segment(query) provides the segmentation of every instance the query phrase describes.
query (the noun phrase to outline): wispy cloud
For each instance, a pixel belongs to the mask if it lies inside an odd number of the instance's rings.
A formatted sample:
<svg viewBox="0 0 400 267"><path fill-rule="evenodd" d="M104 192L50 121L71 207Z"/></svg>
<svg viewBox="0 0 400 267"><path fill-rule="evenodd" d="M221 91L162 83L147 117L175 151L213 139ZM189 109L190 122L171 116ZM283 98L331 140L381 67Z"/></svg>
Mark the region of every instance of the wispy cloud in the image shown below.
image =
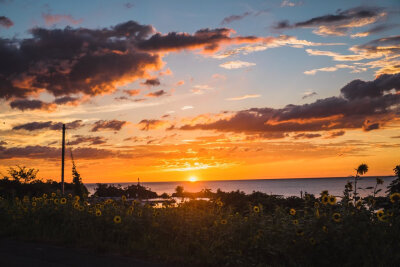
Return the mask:
<svg viewBox="0 0 400 267"><path fill-rule="evenodd" d="M254 63L248 62L237 60L235 61L231 61L220 64L219 66L226 69L233 69L244 68L253 66L257 65Z"/></svg>
<svg viewBox="0 0 400 267"><path fill-rule="evenodd" d="M184 106L180 109L183 110L193 109L195 107L188 105Z"/></svg>
<svg viewBox="0 0 400 267"><path fill-rule="evenodd" d="M295 37L291 36L283 35L278 36L280 37L267 37L261 42L254 44L247 45L233 49L226 50L222 52L210 56L217 59L222 59L230 57L241 54L245 55L256 52L262 51L273 48L277 48L285 46L289 46L295 48L300 48L312 46L316 46L339 45L344 45L344 43L318 43L305 40L300 40Z"/></svg>
<svg viewBox="0 0 400 267"><path fill-rule="evenodd" d="M245 95L236 97L228 98L225 100L232 101L236 101L252 98L258 98L262 96L258 94L247 94Z"/></svg>
<svg viewBox="0 0 400 267"><path fill-rule="evenodd" d="M252 12L244 12L243 14L237 15L233 15L226 17L222 20L220 24L223 25L229 24L230 23L234 21L240 20L250 15L252 15Z"/></svg>
<svg viewBox="0 0 400 267"><path fill-rule="evenodd" d="M44 13L43 12L42 17L45 21L45 24L48 26L59 23L60 22L66 22L74 25L81 24L83 21L83 19L75 19L71 16L73 15L57 14Z"/></svg>
<svg viewBox="0 0 400 267"><path fill-rule="evenodd" d="M383 8L377 7L371 7L362 6L353 8L345 10L339 10L334 14L329 14L312 18L308 20L291 24L287 21L279 21L273 28L280 30L284 29L303 28L314 28L313 33L323 36L327 36L331 35L336 36L344 36L348 34L351 29L362 27L375 23L387 16L387 12Z"/></svg>
<svg viewBox="0 0 400 267"><path fill-rule="evenodd" d="M298 6L304 4L300 1L296 2L292 2L289 0L283 0L280 6L283 7L291 7Z"/></svg>
<svg viewBox="0 0 400 267"><path fill-rule="evenodd" d="M358 73L362 72L367 71L367 68L363 67L356 66L352 65L341 64L337 64L337 65L331 67L327 67L310 70L309 71L305 71L304 74L309 75L314 75L318 72L332 72L336 71L340 69L349 69L353 70L350 72L354 73Z"/></svg>

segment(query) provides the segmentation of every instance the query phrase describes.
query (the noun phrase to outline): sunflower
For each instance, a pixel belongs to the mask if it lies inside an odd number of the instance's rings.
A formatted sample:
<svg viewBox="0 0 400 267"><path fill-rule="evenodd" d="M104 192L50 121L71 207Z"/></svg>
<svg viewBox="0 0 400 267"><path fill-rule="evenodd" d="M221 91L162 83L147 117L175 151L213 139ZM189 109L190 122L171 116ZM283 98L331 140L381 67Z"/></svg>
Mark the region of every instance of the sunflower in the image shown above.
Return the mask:
<svg viewBox="0 0 400 267"><path fill-rule="evenodd" d="M54 204L58 205L59 203L59 199L57 198L55 199L54 200Z"/></svg>
<svg viewBox="0 0 400 267"><path fill-rule="evenodd" d="M83 206L79 206L78 210L80 211L84 211L85 208Z"/></svg>
<svg viewBox="0 0 400 267"><path fill-rule="evenodd" d="M377 217L380 221L384 221L385 219L385 215L383 210L380 210L376 212L376 215Z"/></svg>
<svg viewBox="0 0 400 267"><path fill-rule="evenodd" d="M328 203L331 205L335 205L337 200L336 201L336 197L332 195L331 194L328 198Z"/></svg>
<svg viewBox="0 0 400 267"><path fill-rule="evenodd" d="M328 228L325 226L322 227L323 232L328 233Z"/></svg>
<svg viewBox="0 0 400 267"><path fill-rule="evenodd" d="M113 219L114 223L118 224L122 222L122 221L121 217L117 215L116 217L115 215Z"/></svg>
<svg viewBox="0 0 400 267"><path fill-rule="evenodd" d="M319 203L318 202L314 202L314 206L315 208L319 208Z"/></svg>
<svg viewBox="0 0 400 267"><path fill-rule="evenodd" d="M74 208L77 209L79 209L80 206L79 203L75 202L74 204Z"/></svg>
<svg viewBox="0 0 400 267"><path fill-rule="evenodd" d="M296 210L292 208L291 208L289 212L290 214L290 215L294 216L296 214Z"/></svg>
<svg viewBox="0 0 400 267"><path fill-rule="evenodd" d="M98 217L102 215L102 214L101 210L97 209L96 210L95 216L96 215Z"/></svg>
<svg viewBox="0 0 400 267"><path fill-rule="evenodd" d="M304 231L301 229L297 229L296 231L296 235L299 236L303 236L304 235Z"/></svg>
<svg viewBox="0 0 400 267"><path fill-rule="evenodd" d="M56 197L56 193L52 192L51 195L52 198Z"/></svg>
<svg viewBox="0 0 400 267"><path fill-rule="evenodd" d="M311 237L309 240L309 242L313 245L317 244L316 243L315 239Z"/></svg>
<svg viewBox="0 0 400 267"><path fill-rule="evenodd" d="M216 204L220 207L224 206L223 205L223 202L219 199L217 199Z"/></svg>
<svg viewBox="0 0 400 267"><path fill-rule="evenodd" d="M260 208L258 206L254 206L253 209L255 213L259 213L260 212Z"/></svg>
<svg viewBox="0 0 400 267"><path fill-rule="evenodd" d="M66 196L68 196L68 198L72 198L72 194L70 193Z"/></svg>
<svg viewBox="0 0 400 267"><path fill-rule="evenodd" d="M34 201L31 203L33 207L36 207L37 205L38 204Z"/></svg>
<svg viewBox="0 0 400 267"><path fill-rule="evenodd" d="M340 222L341 220L341 215L338 213L333 213L332 218L335 222Z"/></svg>
<svg viewBox="0 0 400 267"><path fill-rule="evenodd" d="M296 219L292 221L294 225L298 225L299 223L300 222Z"/></svg>
<svg viewBox="0 0 400 267"><path fill-rule="evenodd" d="M226 219L222 219L220 223L223 225L226 225L227 224L227 220Z"/></svg>
<svg viewBox="0 0 400 267"><path fill-rule="evenodd" d="M321 199L322 204L326 205L327 204L328 204L329 199L328 195L323 195Z"/></svg>
<svg viewBox="0 0 400 267"><path fill-rule="evenodd" d="M47 195L48 196L45 192L42 197L45 199L46 197L47 199Z"/></svg>
<svg viewBox="0 0 400 267"><path fill-rule="evenodd" d="M398 202L400 199L400 193L396 193L398 192L391 194L390 197L390 201L393 203Z"/></svg>
<svg viewBox="0 0 400 267"><path fill-rule="evenodd" d="M124 203L127 199L125 195L122 195L121 199Z"/></svg>
<svg viewBox="0 0 400 267"><path fill-rule="evenodd" d="M75 198L74 199L75 201L79 201L80 199L81 198L77 195L73 197Z"/></svg>
<svg viewBox="0 0 400 267"><path fill-rule="evenodd" d="M64 205L65 204L67 203L67 199L65 198L61 198L60 203Z"/></svg>

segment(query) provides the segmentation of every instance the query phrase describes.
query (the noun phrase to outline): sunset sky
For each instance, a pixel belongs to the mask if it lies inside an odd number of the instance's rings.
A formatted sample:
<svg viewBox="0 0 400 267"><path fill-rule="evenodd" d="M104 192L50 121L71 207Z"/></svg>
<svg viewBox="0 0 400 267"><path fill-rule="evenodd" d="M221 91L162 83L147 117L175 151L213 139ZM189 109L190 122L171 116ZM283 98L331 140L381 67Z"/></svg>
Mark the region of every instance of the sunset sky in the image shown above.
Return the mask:
<svg viewBox="0 0 400 267"><path fill-rule="evenodd" d="M392 175L394 166L400 162L400 1L323 1L319 0L189 1L78 1L0 0L0 171L6 174L6 169L17 164L40 169L39 178L60 180L61 124L67 124L66 180L71 181L70 148L84 182L112 182L147 181L178 181L196 177L200 180L246 179L349 176L360 163L367 163L370 168L368 175Z"/></svg>

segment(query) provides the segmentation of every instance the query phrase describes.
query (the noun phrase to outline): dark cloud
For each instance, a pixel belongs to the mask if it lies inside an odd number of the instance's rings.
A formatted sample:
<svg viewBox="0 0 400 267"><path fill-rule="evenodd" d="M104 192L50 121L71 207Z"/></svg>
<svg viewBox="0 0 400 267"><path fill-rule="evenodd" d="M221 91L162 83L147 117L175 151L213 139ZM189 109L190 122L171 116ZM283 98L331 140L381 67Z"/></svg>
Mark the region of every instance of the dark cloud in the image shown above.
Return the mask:
<svg viewBox="0 0 400 267"><path fill-rule="evenodd" d="M22 124L17 125L13 127L13 130L23 130L32 131L45 129L54 130L61 130L62 128L62 122L57 122L48 121L44 122L33 122ZM67 129L77 129L83 126L82 121L83 120L76 120L65 124Z"/></svg>
<svg viewBox="0 0 400 267"><path fill-rule="evenodd" d="M69 145L77 145L83 143L89 143L92 145L94 145L105 144L107 141L108 140L101 136L90 136L74 135L73 138L74 138L73 140L68 142Z"/></svg>
<svg viewBox="0 0 400 267"><path fill-rule="evenodd" d="M252 36L240 37L230 37L233 30L226 28L209 29L207 28L196 31L193 35L185 33L172 32L165 35L158 33L145 40L138 43L138 47L144 50L157 51L173 51L185 49L202 49L209 52L217 50L222 43L251 43L260 41L259 37Z"/></svg>
<svg viewBox="0 0 400 267"><path fill-rule="evenodd" d="M7 142L6 142L2 140L0 142L0 146L3 145L7 145Z"/></svg>
<svg viewBox="0 0 400 267"><path fill-rule="evenodd" d="M324 137L328 139L335 138L341 136L343 136L345 133L345 131L341 130L343 131L336 131L328 133L328 136Z"/></svg>
<svg viewBox="0 0 400 267"><path fill-rule="evenodd" d="M30 30L31 38L21 39L12 39L0 38L0 98L6 99L15 98L25 98L36 95L43 90L57 97L81 94L92 96L116 91L116 85L123 85L149 76L149 71L159 71L162 67L162 58L165 51L176 51L184 49L202 49L207 52L216 51L221 44L235 44L261 42L263 38L252 36L230 36L234 31L228 28L208 29L199 30L193 34L172 32L164 35L160 33L154 33L154 28L150 25L142 25L134 21L130 21L108 28L92 29L67 27L63 29L34 28Z"/></svg>
<svg viewBox="0 0 400 267"><path fill-rule="evenodd" d="M308 20L303 21L291 24L286 20L278 22L274 27L276 29L307 28L317 28L316 33L322 35L346 35L349 30L354 27L360 27L374 23L382 17L387 16L383 8L377 7L373 7L361 6L359 7L352 8L345 10L339 10L334 14L329 14L322 16L312 18Z"/></svg>
<svg viewBox="0 0 400 267"><path fill-rule="evenodd" d="M363 129L364 131L368 131L375 130L380 128L380 124L378 123L372 123L368 120L366 120L363 125Z"/></svg>
<svg viewBox="0 0 400 267"><path fill-rule="evenodd" d="M92 128L91 130L92 132L96 132L101 130L105 130L120 131L123 126L127 124L127 122L126 121L114 120L108 120L110 121L104 120L99 120L94 123Z"/></svg>
<svg viewBox="0 0 400 267"><path fill-rule="evenodd" d="M302 98L303 99L304 99L318 95L316 92L308 92L304 94Z"/></svg>
<svg viewBox="0 0 400 267"><path fill-rule="evenodd" d="M243 14L237 15L233 15L226 17L222 20L220 24L223 25L228 24L234 21L240 20L248 16L252 15L252 12L244 12Z"/></svg>
<svg viewBox="0 0 400 267"><path fill-rule="evenodd" d="M392 36L376 39L362 45L356 45L351 49L357 52L363 52L367 54L371 54L382 53L389 55L394 54L399 55L400 53L398 46L400 42L400 35L395 35L397 36Z"/></svg>
<svg viewBox="0 0 400 267"><path fill-rule="evenodd" d="M294 139L310 139L319 137L323 136L321 134L305 133L300 133L293 136Z"/></svg>
<svg viewBox="0 0 400 267"><path fill-rule="evenodd" d="M148 97L160 97L167 94L168 93L163 90L159 90L159 91L152 92L146 95Z"/></svg>
<svg viewBox="0 0 400 267"><path fill-rule="evenodd" d="M165 121L161 120L151 119L150 120L144 119L146 120L141 120L138 125L140 129L140 130L145 131L156 129L163 127L167 124L169 124Z"/></svg>
<svg viewBox="0 0 400 267"><path fill-rule="evenodd" d="M150 86L159 86L160 84L160 82L158 78L155 78L151 79L147 79L144 83L140 83L143 85Z"/></svg>
<svg viewBox="0 0 400 267"><path fill-rule="evenodd" d="M400 94L396 93L391 93L383 94L383 92L390 89L397 79L397 75L383 75L372 82L363 82L361 86L352 87L347 84L341 91L344 97L332 97L321 99L309 104L299 105L288 105L282 109L266 108L253 108L236 112L230 117L226 119L218 119L207 123L193 124L187 124L180 127L183 130L193 130L197 129L222 131L231 132L241 132L249 134L260 133L283 132L327 131L341 129L363 129L366 131L381 128L381 126L399 116L400 112ZM363 86L369 87L370 83L378 86L373 89L363 90Z"/></svg>
<svg viewBox="0 0 400 267"><path fill-rule="evenodd" d="M43 89L56 96L62 96L80 93L88 95L95 95L114 91L116 83L123 84L145 76L149 69L154 70L161 68L161 55L140 51L133 45L140 40L146 38L153 33L153 28L148 25L141 25L133 21L129 21L113 27L93 30L84 28L47 29L41 28L35 28L30 31L33 37L20 40L14 40L0 38L0 91L0 98L23 97L34 94Z"/></svg>
<svg viewBox="0 0 400 267"><path fill-rule="evenodd" d="M0 146L0 159L24 158L37 159L46 159L59 160L61 153L61 149L47 146L35 145L37 146L13 147L7 148ZM119 156L119 154L111 150L106 149L88 148L87 147L83 148L80 147L73 150L74 158L77 159L95 159L115 157Z"/></svg>
<svg viewBox="0 0 400 267"><path fill-rule="evenodd" d="M378 97L382 96L387 92L391 90L395 90L396 92L400 92L400 73L391 75L387 74L383 74L373 81L366 82L361 80L354 80L349 83L341 89L342 95L347 99L352 100L360 98L369 97Z"/></svg>
<svg viewBox="0 0 400 267"><path fill-rule="evenodd" d="M13 21L7 17L3 16L0 16L0 27L10 28L11 27L14 25Z"/></svg>
<svg viewBox="0 0 400 267"><path fill-rule="evenodd" d="M29 110L51 110L55 109L56 106L55 105L51 103L47 103L40 100L19 99L18 99L11 102L10 103L11 108L16 109L18 109L22 111Z"/></svg>
<svg viewBox="0 0 400 267"><path fill-rule="evenodd" d="M76 102L80 99L76 97L67 96L63 96L65 97L56 98L54 101L54 103L59 105L68 104L73 104L78 103Z"/></svg>

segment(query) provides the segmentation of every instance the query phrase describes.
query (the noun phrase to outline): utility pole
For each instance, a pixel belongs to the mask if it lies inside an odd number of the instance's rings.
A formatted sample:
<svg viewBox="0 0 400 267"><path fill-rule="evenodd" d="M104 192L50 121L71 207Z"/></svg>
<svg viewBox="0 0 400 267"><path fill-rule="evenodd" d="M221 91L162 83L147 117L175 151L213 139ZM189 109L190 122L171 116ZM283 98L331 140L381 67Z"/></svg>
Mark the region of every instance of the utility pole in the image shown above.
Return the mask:
<svg viewBox="0 0 400 267"><path fill-rule="evenodd" d="M62 195L64 195L64 166L65 150L65 124L63 124L62 131L62 159L61 176L62 193Z"/></svg>

